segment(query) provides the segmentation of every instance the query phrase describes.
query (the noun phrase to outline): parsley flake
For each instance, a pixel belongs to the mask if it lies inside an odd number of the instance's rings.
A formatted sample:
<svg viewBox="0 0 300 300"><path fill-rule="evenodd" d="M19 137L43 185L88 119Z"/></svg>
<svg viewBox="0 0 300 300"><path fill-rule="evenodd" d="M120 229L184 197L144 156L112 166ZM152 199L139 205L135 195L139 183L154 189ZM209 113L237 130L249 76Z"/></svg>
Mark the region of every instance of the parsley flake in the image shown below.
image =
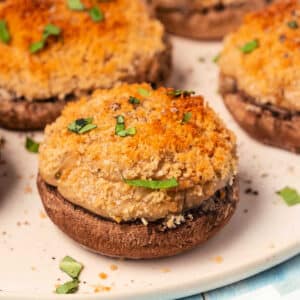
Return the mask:
<svg viewBox="0 0 300 300"><path fill-rule="evenodd" d="M74 279L74 280L67 282L57 287L55 291L56 294L70 294L75 293L78 289L79 285L79 281L78 279Z"/></svg>
<svg viewBox="0 0 300 300"><path fill-rule="evenodd" d="M131 186L137 187L141 187L151 189L164 189L173 188L178 186L178 183L176 179L174 178L170 178L172 179L162 180L143 180L139 179L133 180L123 179L125 183Z"/></svg>
<svg viewBox="0 0 300 300"><path fill-rule="evenodd" d="M141 96L146 97L150 96L151 92L150 94L150 90L149 92L148 90L143 88L140 88L139 87L138 92Z"/></svg>
<svg viewBox="0 0 300 300"><path fill-rule="evenodd" d="M185 90L175 89L174 89L169 91L168 90L167 95L172 97L177 98L182 96L183 97L187 97L192 95L196 93L193 91Z"/></svg>
<svg viewBox="0 0 300 300"><path fill-rule="evenodd" d="M282 198L288 206L293 206L299 204L300 204L300 194L294 189L289 187L285 187L277 192L278 195L282 197Z"/></svg>
<svg viewBox="0 0 300 300"><path fill-rule="evenodd" d="M83 268L83 265L75 260L71 257L66 255L60 263L59 268L64 272L74 279L78 278L79 275Z"/></svg>
<svg viewBox="0 0 300 300"><path fill-rule="evenodd" d="M138 98L131 96L130 95L128 102L131 104L136 105L140 104L140 100Z"/></svg>
<svg viewBox="0 0 300 300"><path fill-rule="evenodd" d="M39 146L40 144L36 142L32 139L30 137L26 137L25 147L29 152L34 153L38 153L39 149Z"/></svg>
<svg viewBox="0 0 300 300"><path fill-rule="evenodd" d="M217 54L213 59L212 61L215 63L218 63L219 60L221 55L219 54Z"/></svg>
<svg viewBox="0 0 300 300"><path fill-rule="evenodd" d="M240 46L240 50L245 54L248 54L252 52L259 47L259 42L256 38L255 40L250 41L245 44L241 47Z"/></svg>
<svg viewBox="0 0 300 300"><path fill-rule="evenodd" d="M9 43L11 38L10 35L9 31L8 30L7 25L5 20L0 20L0 39L3 43L7 44Z"/></svg>
<svg viewBox="0 0 300 300"><path fill-rule="evenodd" d="M68 125L68 130L78 134L82 134L90 131L98 127L96 126L98 125L92 124L93 120L93 118L80 118L82 119L78 119Z"/></svg>
<svg viewBox="0 0 300 300"><path fill-rule="evenodd" d="M69 0L67 1L68 7L69 9L79 11L83 11L85 8L81 1L82 0Z"/></svg>
<svg viewBox="0 0 300 300"><path fill-rule="evenodd" d="M125 128L125 120L123 116L122 115L118 115L116 118L117 123L116 121L115 131L115 135L117 135L121 137L134 136L136 133L136 128Z"/></svg>
<svg viewBox="0 0 300 300"><path fill-rule="evenodd" d="M186 123L189 122L192 116L192 113L190 112L186 112L188 113L184 113L182 121L182 123Z"/></svg>
<svg viewBox="0 0 300 300"><path fill-rule="evenodd" d="M299 27L298 22L294 20L290 21L287 23L287 24L289 28L294 29L298 29Z"/></svg>
<svg viewBox="0 0 300 300"><path fill-rule="evenodd" d="M47 40L50 36L58 36L61 34L61 30L58 26L51 24L47 24L44 28L41 40L33 43L30 45L29 49L32 54L38 52L44 48L46 44Z"/></svg>
<svg viewBox="0 0 300 300"><path fill-rule="evenodd" d="M94 22L100 22L104 20L104 15L102 11L98 8L96 7L94 7L89 10L89 14L91 18Z"/></svg>

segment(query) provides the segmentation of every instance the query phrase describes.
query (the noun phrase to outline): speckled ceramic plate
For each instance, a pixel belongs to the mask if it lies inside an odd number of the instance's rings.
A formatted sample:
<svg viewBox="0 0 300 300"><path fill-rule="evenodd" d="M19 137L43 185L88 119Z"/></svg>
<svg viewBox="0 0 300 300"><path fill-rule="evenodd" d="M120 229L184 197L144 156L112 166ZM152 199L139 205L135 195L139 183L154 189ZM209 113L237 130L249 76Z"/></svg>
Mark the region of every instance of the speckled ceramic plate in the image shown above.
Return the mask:
<svg viewBox="0 0 300 300"><path fill-rule="evenodd" d="M37 172L37 155L28 153L24 148L25 134L0 130L6 141L0 166L0 299L59 299L53 292L56 285L69 279L58 269L59 260L68 254L83 263L85 268L81 275L80 289L76 295L72 295L71 299L160 299L182 297L218 287L246 277L276 264L300 252L300 206L288 207L274 192L287 185L300 189L300 156L258 144L243 133L230 117L217 93L217 68L211 59L219 52L221 45L216 43L200 43L175 38L174 43L174 72L170 84L177 87L195 90L203 95L237 134L239 139L241 191L241 201L236 215L220 234L202 246L192 251L174 258L146 261L126 261L111 259L93 254L82 248L59 231L45 215L36 189L35 180ZM36 140L42 140L42 134L34 134Z"/></svg>

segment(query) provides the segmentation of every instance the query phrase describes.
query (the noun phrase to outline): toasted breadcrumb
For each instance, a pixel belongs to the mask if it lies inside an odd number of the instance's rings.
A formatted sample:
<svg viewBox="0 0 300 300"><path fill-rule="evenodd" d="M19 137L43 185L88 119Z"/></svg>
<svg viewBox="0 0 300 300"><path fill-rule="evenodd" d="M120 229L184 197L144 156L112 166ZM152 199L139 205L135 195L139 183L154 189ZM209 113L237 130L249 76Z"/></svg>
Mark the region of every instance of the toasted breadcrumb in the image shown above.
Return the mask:
<svg viewBox="0 0 300 300"><path fill-rule="evenodd" d="M11 100L21 98L29 101L49 99L53 97L63 99L68 95L76 95L89 92L97 87L106 88L119 83L125 78L134 78L150 69L156 55L165 51L166 46L163 40L164 34L163 26L157 21L151 18L145 5L139 0L130 0L98 1L84 0L85 7L90 8L95 5L104 13L104 20L100 22L94 22L87 12L74 11L68 8L66 0L8 0L0 3L0 18L6 21L11 38L10 44L0 43L0 98ZM47 38L47 43L43 50L32 55L29 50L31 44L41 40L44 28L49 22L62 30L60 36Z"/></svg>
<svg viewBox="0 0 300 300"><path fill-rule="evenodd" d="M44 141L40 147L39 160L40 174L47 183L57 187L59 192L68 200L104 217L110 218L119 222L144 218L145 222L166 217L170 215L180 215L182 211L198 206L203 201L228 184L237 171L236 141L234 136L200 96L175 98L167 95L170 90L163 88L154 91L148 84L123 85L110 90L100 90L94 93L88 102L86 98L68 105L56 122L46 128ZM129 186L122 179L145 179L160 180L174 178L180 183L176 189L154 190ZM80 135L69 131L67 127L74 119L92 117L97 128ZM121 137L115 134L116 118L119 114L124 117L126 128L136 128L136 135L128 137ZM140 99L140 104L135 107L128 101L130 96ZM188 122L182 123L183 114L190 111L191 117ZM111 103L119 103L120 107L118 111L113 110ZM144 96L139 93L140 88L148 91L149 95ZM60 172L60 178L54 175Z"/></svg>
<svg viewBox="0 0 300 300"><path fill-rule="evenodd" d="M300 39L300 7L300 2L296 0L284 0L278 2L259 12L250 14L246 17L244 22L240 29L228 36L225 40L224 50L221 54L219 61L221 72L225 75L234 78L237 83L237 88L245 92L259 103L269 103L294 111L300 111L300 71L299 73L300 59L299 45ZM251 52L246 54L241 51L241 47L254 40L258 42L258 47Z"/></svg>

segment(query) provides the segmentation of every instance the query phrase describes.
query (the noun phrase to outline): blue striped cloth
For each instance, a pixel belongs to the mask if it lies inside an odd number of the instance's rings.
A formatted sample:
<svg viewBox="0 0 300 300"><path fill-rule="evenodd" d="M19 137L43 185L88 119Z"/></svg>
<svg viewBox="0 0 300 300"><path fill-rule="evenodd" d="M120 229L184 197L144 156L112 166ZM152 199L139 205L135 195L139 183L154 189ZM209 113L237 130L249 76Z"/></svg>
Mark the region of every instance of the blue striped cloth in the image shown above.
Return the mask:
<svg viewBox="0 0 300 300"><path fill-rule="evenodd" d="M300 300L300 254L292 259L282 264L264 272L252 277L219 289L202 294L186 298L183 300L201 300L199 299L208 300L278 300L276 299L285 300Z"/></svg>

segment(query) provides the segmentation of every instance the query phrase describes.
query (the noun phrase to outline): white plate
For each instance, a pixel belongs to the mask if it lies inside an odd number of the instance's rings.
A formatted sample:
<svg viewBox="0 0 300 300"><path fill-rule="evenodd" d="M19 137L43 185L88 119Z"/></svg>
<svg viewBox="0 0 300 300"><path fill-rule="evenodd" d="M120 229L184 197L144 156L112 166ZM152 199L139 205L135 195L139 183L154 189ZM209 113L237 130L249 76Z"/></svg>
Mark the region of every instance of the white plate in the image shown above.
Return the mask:
<svg viewBox="0 0 300 300"><path fill-rule="evenodd" d="M221 233L204 245L190 252L173 258L148 261L124 261L111 259L96 255L85 250L64 235L44 216L43 211L35 185L35 179L37 167L37 155L28 153L24 148L25 134L16 133L0 130L7 141L2 152L5 163L0 165L0 299L55 299L59 297L53 293L54 285L68 279L58 268L59 260L67 254L84 263L85 267L80 278L82 282L80 290L72 299L160 299L180 297L193 294L224 285L251 275L276 264L300 252L300 206L288 207L274 192L287 185L300 189L300 156L258 144L245 135L234 122L224 107L220 98L217 94L217 68L211 59L219 52L221 45L216 43L200 43L174 38L175 53L174 62L174 75L170 82L178 87L196 90L204 95L227 123L238 134L240 157L241 201L238 210L231 222ZM249 187L260 192L257 196L243 193ZM107 279L102 279L97 275L102 272L107 273ZM118 270L112 271L109 266L117 264ZM35 134L36 139L41 140L41 134ZM199 62L199 58L205 58L205 62ZM110 291L104 291L107 286Z"/></svg>

